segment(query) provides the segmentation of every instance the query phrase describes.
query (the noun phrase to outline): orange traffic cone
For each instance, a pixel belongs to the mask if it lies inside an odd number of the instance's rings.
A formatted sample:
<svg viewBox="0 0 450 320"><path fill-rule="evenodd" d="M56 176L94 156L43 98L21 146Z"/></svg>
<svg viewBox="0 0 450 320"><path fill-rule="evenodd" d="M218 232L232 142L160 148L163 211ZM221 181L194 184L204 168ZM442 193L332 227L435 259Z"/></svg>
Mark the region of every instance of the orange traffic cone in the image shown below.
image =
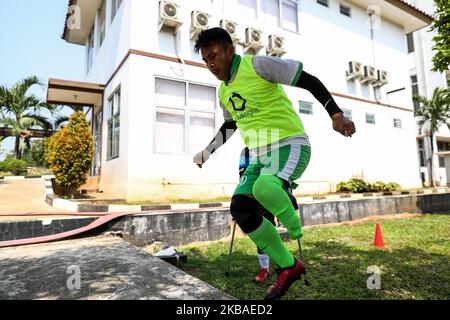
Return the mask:
<svg viewBox="0 0 450 320"><path fill-rule="evenodd" d="M376 224L376 228L374 244L375 247L382 248L384 247L383 237L382 236L381 228L379 224Z"/></svg>

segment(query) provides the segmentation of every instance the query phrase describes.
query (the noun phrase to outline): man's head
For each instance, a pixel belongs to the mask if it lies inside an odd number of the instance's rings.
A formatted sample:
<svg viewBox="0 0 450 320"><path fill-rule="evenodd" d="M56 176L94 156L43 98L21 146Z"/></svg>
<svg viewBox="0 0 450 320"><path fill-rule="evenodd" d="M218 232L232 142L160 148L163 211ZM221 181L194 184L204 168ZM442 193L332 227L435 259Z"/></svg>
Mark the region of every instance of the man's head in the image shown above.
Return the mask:
<svg viewBox="0 0 450 320"><path fill-rule="evenodd" d="M195 52L201 52L202 57L211 73L213 73L218 79L223 81L228 79L235 50L229 33L224 29L216 27L202 31L199 35L195 45Z"/></svg>

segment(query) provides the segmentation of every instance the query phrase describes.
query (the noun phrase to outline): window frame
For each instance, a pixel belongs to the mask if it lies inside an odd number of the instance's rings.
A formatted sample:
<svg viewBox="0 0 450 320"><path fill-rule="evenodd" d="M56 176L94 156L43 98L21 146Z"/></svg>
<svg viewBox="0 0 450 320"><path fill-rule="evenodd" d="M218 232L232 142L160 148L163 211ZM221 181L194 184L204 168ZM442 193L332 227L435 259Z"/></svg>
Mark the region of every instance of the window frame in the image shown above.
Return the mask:
<svg viewBox="0 0 450 320"><path fill-rule="evenodd" d="M412 74L414 75L410 75L411 89L411 97L414 97L412 96L416 95L420 95L419 89L418 78L417 74ZM416 102L417 101L412 100L414 109L414 113L418 112L417 111L420 107L420 103ZM415 81L413 81L413 78L415 78ZM414 91L415 87L417 89L415 90ZM416 90L416 92L416 94L415 93Z"/></svg>
<svg viewBox="0 0 450 320"><path fill-rule="evenodd" d="M406 34L407 48L408 54L411 53L415 52L415 46L413 32L409 32L411 33Z"/></svg>
<svg viewBox="0 0 450 320"><path fill-rule="evenodd" d="M417 147L419 155L419 166L420 168L424 168L426 167L425 154L424 142L423 139L417 139Z"/></svg>
<svg viewBox="0 0 450 320"><path fill-rule="evenodd" d="M403 129L402 123L402 119L400 118L393 118L393 124L394 128L401 129ZM397 127L396 125L397 122Z"/></svg>
<svg viewBox="0 0 450 320"><path fill-rule="evenodd" d="M89 35L88 38L87 54L86 59L86 74L87 72L88 74L92 67L95 54L94 49L95 51L95 26L93 26Z"/></svg>
<svg viewBox="0 0 450 320"><path fill-rule="evenodd" d="M114 20L114 19L117 15L121 7L123 0L112 0L111 5L112 5L111 14L111 24Z"/></svg>
<svg viewBox="0 0 450 320"><path fill-rule="evenodd" d="M300 21L299 17L300 3L298 0L279 0L279 5L280 11L279 9L280 18L279 16L280 25L279 27L284 30L287 31L297 33L301 32L300 31ZM285 26L283 16L283 4L286 3L290 3L295 5L296 9L296 30L287 29Z"/></svg>
<svg viewBox="0 0 450 320"><path fill-rule="evenodd" d="M189 143L190 116L192 112L201 112L214 114L214 135L218 129L219 104L218 97L218 87L213 85L200 82L169 77L162 75L155 75L153 79L154 83L153 90L154 97L156 97L156 85L157 79L180 82L185 85L185 105L181 106L157 105L154 98L153 109L154 120L153 123L153 153L159 155L190 155L197 150L190 150ZM182 152L161 152L157 151L157 137L156 128L157 122L156 115L158 106L160 108L175 109L184 111L184 151ZM201 108L193 106L189 106L189 86L190 84L208 87L214 89L215 107L210 109Z"/></svg>
<svg viewBox="0 0 450 320"><path fill-rule="evenodd" d="M299 114L306 115L312 115L310 116L314 115L313 104L313 102L311 102L303 100L299 100L299 105L298 109ZM302 103L309 105L311 107L310 109L311 113L309 113L301 112L301 109Z"/></svg>
<svg viewBox="0 0 450 320"><path fill-rule="evenodd" d="M316 0L316 3L324 7L329 8L329 0ZM322 1L326 1L326 4L322 2Z"/></svg>
<svg viewBox="0 0 450 320"><path fill-rule="evenodd" d="M349 5L345 3L341 2L339 2L339 8L340 14L341 14L349 18L352 18L352 7ZM342 12L342 8L348 9L349 11L349 15L346 14Z"/></svg>
<svg viewBox="0 0 450 320"><path fill-rule="evenodd" d="M108 108L107 129L106 139L107 141L107 151L106 160L108 161L116 159L120 157L120 129L121 127L120 122L121 106L122 94L121 89L121 85L119 85L108 98ZM119 145L117 149L117 154L114 153L116 149L114 144L115 138L116 119L118 119L119 125L119 134L118 143ZM111 137L112 141L110 148L109 134L110 126L110 122L112 122L112 133ZM114 114L114 110L116 102L118 102L118 112ZM113 104L110 104L112 100ZM119 97L117 100L117 95Z"/></svg>
<svg viewBox="0 0 450 320"><path fill-rule="evenodd" d="M376 125L376 116L375 114L366 112L365 115L366 120L366 124L375 125ZM372 122L368 122L368 116L373 116L373 124Z"/></svg>
<svg viewBox="0 0 450 320"><path fill-rule="evenodd" d="M106 4L107 1L106 0L102 0L100 7L97 12L98 16L98 27L97 25L98 33L98 47L99 49L102 45L106 37L106 23L107 19ZM102 26L101 20L103 5L104 7L104 21L103 26ZM102 27L103 27L104 27L103 38L102 35Z"/></svg>
<svg viewBox="0 0 450 320"><path fill-rule="evenodd" d="M342 112L343 110L343 115L349 119L349 120L353 121L353 114L351 109L341 108Z"/></svg>

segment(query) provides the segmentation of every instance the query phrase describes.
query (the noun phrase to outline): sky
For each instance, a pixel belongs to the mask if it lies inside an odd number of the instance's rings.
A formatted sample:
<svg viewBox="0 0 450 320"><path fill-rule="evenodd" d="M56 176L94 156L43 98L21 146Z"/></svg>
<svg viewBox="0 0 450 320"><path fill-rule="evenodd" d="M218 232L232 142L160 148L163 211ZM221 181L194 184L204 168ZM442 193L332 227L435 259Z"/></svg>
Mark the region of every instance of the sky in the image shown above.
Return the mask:
<svg viewBox="0 0 450 320"><path fill-rule="evenodd" d="M0 85L10 87L15 83L31 75L36 75L46 86L49 78L55 78L79 81L84 81L84 47L65 42L61 37L63 33L68 0L41 0L37 1L27 0L0 0ZM45 101L47 90L36 86L30 91ZM1 145L6 152L14 148L14 138L6 138Z"/></svg>

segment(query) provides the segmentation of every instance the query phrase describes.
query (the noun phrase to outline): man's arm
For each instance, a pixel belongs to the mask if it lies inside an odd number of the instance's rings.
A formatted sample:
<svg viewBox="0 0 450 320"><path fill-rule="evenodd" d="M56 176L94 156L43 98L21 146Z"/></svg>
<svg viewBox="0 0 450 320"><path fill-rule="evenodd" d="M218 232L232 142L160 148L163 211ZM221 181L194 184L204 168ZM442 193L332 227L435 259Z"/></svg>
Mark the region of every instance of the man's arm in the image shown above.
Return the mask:
<svg viewBox="0 0 450 320"><path fill-rule="evenodd" d="M344 116L342 111L337 104L331 94L321 81L316 77L304 71L302 71L298 80L295 86L308 90L325 108L331 118L332 118L334 130L340 133L345 136L352 136L355 132L355 126L353 122Z"/></svg>
<svg viewBox="0 0 450 320"><path fill-rule="evenodd" d="M225 121L213 139L204 150L196 154L193 159L196 164L201 168L204 163L209 159L210 155L219 149L234 133L237 129L236 122L232 120L228 121Z"/></svg>
<svg viewBox="0 0 450 320"><path fill-rule="evenodd" d="M344 116L342 111L337 105L330 93L319 79L303 70L303 64L298 61L290 59L282 59L278 57L260 56L255 56L253 60L253 66L258 75L262 78L273 83L278 83L291 86L296 86L307 90L312 93L315 98L323 105L333 121L333 128L345 136L351 136L355 131L355 127L353 122Z"/></svg>

